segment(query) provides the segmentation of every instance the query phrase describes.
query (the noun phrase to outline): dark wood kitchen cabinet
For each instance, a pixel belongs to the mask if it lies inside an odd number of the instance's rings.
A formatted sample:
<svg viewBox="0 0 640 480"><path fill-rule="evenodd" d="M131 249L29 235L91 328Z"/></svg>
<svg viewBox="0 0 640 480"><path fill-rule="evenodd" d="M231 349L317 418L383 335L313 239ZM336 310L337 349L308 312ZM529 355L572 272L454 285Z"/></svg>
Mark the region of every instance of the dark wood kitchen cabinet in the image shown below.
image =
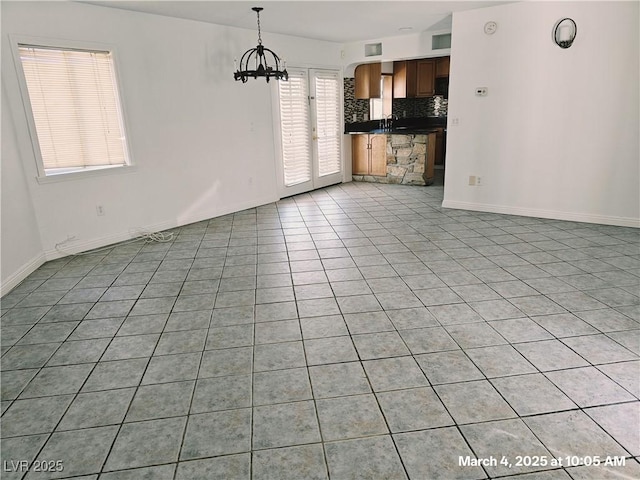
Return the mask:
<svg viewBox="0 0 640 480"><path fill-rule="evenodd" d="M429 97L435 95L435 81L438 71L438 59L422 59L418 60L412 60L398 61L394 62L393 85L393 98L401 98ZM448 76L448 62L441 61L440 71L446 71Z"/></svg>
<svg viewBox="0 0 640 480"><path fill-rule="evenodd" d="M434 59L417 60L416 72L417 80L416 97L429 97L434 95L435 91L435 77L436 67Z"/></svg>
<svg viewBox="0 0 640 480"><path fill-rule="evenodd" d="M393 98L412 98L416 96L417 79L416 74L416 70L417 64L415 60L409 60L407 61L395 61L393 71Z"/></svg>
<svg viewBox="0 0 640 480"><path fill-rule="evenodd" d="M361 175L386 176L386 152L387 136L384 134L358 134L352 136L352 175Z"/></svg>
<svg viewBox="0 0 640 480"><path fill-rule="evenodd" d="M450 63L450 56L444 57L439 57L434 60L436 61L435 76L436 78L445 77L449 77Z"/></svg>
<svg viewBox="0 0 640 480"><path fill-rule="evenodd" d="M362 64L357 66L354 73L355 81L355 99L361 99L380 98L381 94L381 63Z"/></svg>
<svg viewBox="0 0 640 480"><path fill-rule="evenodd" d="M426 185L432 185L434 181L435 173L435 164L436 152L437 144L436 133L431 133L427 135L427 146L425 166L425 171L423 176Z"/></svg>
<svg viewBox="0 0 640 480"><path fill-rule="evenodd" d="M435 165L444 165L445 156L446 150L446 138L443 127L436 130L435 137L436 140L435 145Z"/></svg>

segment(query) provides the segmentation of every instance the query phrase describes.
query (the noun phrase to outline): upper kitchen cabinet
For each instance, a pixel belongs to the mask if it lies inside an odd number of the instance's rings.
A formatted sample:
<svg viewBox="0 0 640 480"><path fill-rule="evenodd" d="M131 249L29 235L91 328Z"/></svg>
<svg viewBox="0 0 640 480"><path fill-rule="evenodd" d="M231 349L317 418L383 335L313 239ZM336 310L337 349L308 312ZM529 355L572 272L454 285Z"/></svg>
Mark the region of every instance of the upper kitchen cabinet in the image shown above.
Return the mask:
<svg viewBox="0 0 640 480"><path fill-rule="evenodd" d="M394 61L393 86L394 98L404 98L429 97L436 94L436 78L444 77L448 77L449 73L449 57L442 57L438 58L433 58L416 60Z"/></svg>
<svg viewBox="0 0 640 480"><path fill-rule="evenodd" d="M355 99L361 99L380 98L381 94L381 63L377 63L361 64L356 67L354 75L355 77Z"/></svg>
<svg viewBox="0 0 640 480"><path fill-rule="evenodd" d="M449 72L450 56L440 57L435 59L436 63L435 76L435 95L441 95L445 98L448 98L449 80Z"/></svg>
<svg viewBox="0 0 640 480"><path fill-rule="evenodd" d="M412 98L416 96L417 81L416 72L417 63L413 60L407 61L395 61L393 64L393 98Z"/></svg>
<svg viewBox="0 0 640 480"><path fill-rule="evenodd" d="M436 68L434 59L417 60L416 74L417 74L417 84L416 97L429 97L435 95L435 74Z"/></svg>
<svg viewBox="0 0 640 480"><path fill-rule="evenodd" d="M450 56L445 56L447 57L442 57L436 58L436 69L435 74L436 78L445 77L449 77L450 61Z"/></svg>

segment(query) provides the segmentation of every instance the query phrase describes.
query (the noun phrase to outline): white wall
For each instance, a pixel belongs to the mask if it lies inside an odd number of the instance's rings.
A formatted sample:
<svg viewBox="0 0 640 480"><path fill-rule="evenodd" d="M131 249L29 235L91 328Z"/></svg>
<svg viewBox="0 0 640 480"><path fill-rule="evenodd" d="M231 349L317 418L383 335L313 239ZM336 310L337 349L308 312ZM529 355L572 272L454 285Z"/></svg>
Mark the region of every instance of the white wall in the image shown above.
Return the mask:
<svg viewBox="0 0 640 480"><path fill-rule="evenodd" d="M13 135L17 138L16 152L10 150L11 162L2 162L3 183L21 182L18 165L23 169L26 187L17 187L2 197L3 241L21 215L14 212L15 203L31 201L41 239L41 248L48 260L57 257L55 245L74 234L78 241L64 247L71 251L80 251L129 238L132 232L141 228L159 229L185 224L278 200L270 87L262 79L244 84L233 80L233 60L258 42L254 31L70 2L2 2L2 79L12 116L6 120L3 107L2 137ZM131 152L137 170L127 174L115 173L97 177L42 184L36 181L36 166L8 39L11 34L104 43L115 46ZM287 65L341 67L340 44L263 33L264 44L287 59ZM21 252L22 247L4 241L2 253L2 283L31 259L33 252ZM33 228L24 233L27 244L39 240ZM104 206L106 216L97 217L97 204ZM16 267L8 260L16 258Z"/></svg>
<svg viewBox="0 0 640 480"><path fill-rule="evenodd" d="M640 226L639 77L639 4L635 2L523 2L453 14L453 21L444 206L456 208L620 225ZM572 17L577 23L577 37L571 49L561 49L551 40L554 23L564 17ZM491 36L483 34L483 25L490 20L498 22L497 32ZM484 186L468 186L468 175L481 175ZM474 87L488 87L488 97L474 97ZM451 125L456 117L460 125Z"/></svg>
<svg viewBox="0 0 640 480"><path fill-rule="evenodd" d="M344 73L345 77L353 77L355 68L358 64L374 62L390 62L397 60L446 56L450 54L450 49L432 49L432 36L452 32L449 30L443 30L441 31L425 31L411 34L387 37L358 42L353 42L343 45L343 51ZM382 55L369 57L365 56L365 44L382 43Z"/></svg>
<svg viewBox="0 0 640 480"><path fill-rule="evenodd" d="M11 116L8 106L8 101L3 84L2 93L2 137L1 154L2 158L1 179L1 195L0 200L2 207L0 229L2 236L0 243L1 249L1 257L0 267L2 282L2 287L0 295L5 293L41 264L44 260L39 231L33 206L17 150L17 141L15 133L11 127Z"/></svg>

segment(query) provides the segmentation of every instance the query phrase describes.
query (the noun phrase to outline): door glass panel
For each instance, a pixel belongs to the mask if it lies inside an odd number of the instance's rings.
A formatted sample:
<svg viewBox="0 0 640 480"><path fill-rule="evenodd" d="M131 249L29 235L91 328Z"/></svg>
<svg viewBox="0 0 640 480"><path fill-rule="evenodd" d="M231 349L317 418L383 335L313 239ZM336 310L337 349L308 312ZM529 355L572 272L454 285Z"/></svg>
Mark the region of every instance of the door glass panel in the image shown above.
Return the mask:
<svg viewBox="0 0 640 480"><path fill-rule="evenodd" d="M289 81L279 81L280 116L281 122L281 133L284 179L284 185L287 187L310 181L312 177L312 153L310 137L310 119L308 77L306 70L289 70Z"/></svg>
<svg viewBox="0 0 640 480"><path fill-rule="evenodd" d="M321 177L341 172L341 139L340 116L340 99L339 78L336 72L328 72L314 71L316 111L316 126L318 165L318 174Z"/></svg>

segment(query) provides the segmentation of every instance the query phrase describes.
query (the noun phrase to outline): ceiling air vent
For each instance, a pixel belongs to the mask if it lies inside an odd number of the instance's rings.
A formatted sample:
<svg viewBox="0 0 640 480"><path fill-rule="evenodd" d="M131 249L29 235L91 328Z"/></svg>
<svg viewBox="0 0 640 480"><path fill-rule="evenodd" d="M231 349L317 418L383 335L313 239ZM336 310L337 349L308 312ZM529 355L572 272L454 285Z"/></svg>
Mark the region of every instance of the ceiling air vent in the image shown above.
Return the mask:
<svg viewBox="0 0 640 480"><path fill-rule="evenodd" d="M374 56L378 56L382 55L382 43L374 43L370 44L365 44L365 56L368 57Z"/></svg>
<svg viewBox="0 0 640 480"><path fill-rule="evenodd" d="M451 48L451 33L446 34L432 35L432 50L447 49Z"/></svg>

